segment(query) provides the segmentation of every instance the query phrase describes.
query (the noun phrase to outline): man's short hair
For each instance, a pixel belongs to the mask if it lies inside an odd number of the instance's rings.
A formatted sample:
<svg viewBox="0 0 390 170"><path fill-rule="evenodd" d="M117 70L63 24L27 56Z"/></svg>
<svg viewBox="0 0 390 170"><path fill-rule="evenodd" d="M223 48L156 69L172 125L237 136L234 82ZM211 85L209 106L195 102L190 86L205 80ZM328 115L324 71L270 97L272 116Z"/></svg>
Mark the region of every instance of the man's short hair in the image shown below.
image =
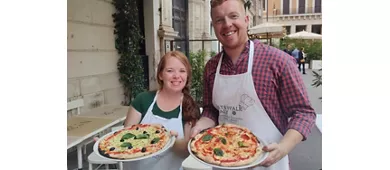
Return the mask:
<svg viewBox="0 0 390 170"><path fill-rule="evenodd" d="M211 8L212 8L216 7L220 5L224 2L228 0L211 0L210 2ZM241 2L241 3L244 7L245 2L244 4L244 0L236 0L240 2Z"/></svg>

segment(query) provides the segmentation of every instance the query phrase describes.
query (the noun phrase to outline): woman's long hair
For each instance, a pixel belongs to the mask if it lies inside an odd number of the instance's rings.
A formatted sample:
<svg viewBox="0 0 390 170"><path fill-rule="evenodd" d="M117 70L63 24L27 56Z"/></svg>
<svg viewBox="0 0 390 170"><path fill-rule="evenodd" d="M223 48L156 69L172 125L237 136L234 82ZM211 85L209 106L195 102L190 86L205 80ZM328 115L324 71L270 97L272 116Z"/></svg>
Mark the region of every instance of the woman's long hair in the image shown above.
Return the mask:
<svg viewBox="0 0 390 170"><path fill-rule="evenodd" d="M163 81L158 78L159 76L162 72L165 67L167 59L170 57L172 57L176 58L183 63L186 69L187 73L187 80L185 86L182 91L183 92L183 96L182 107L183 118L185 122L189 122L194 126L196 122L200 117L200 111L198 106L195 101L190 94L190 85L192 78L192 69L190 64L187 58L182 52L178 51L170 51L165 54L161 59L158 65L157 74L157 81L159 85L159 87L160 91L163 87Z"/></svg>

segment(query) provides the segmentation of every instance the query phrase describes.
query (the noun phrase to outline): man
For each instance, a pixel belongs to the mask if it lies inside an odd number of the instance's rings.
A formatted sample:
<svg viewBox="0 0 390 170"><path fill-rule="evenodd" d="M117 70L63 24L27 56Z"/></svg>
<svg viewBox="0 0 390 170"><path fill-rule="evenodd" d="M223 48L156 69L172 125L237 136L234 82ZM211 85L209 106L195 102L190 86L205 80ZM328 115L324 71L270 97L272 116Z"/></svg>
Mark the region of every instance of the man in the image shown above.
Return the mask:
<svg viewBox="0 0 390 170"><path fill-rule="evenodd" d="M247 33L249 18L245 13L243 2L239 0L211 0L211 17L216 36L223 45L223 51L209 60L206 65L204 75L203 113L201 118L191 130L192 137L204 129L224 123L232 123L249 128L255 135L270 143L262 149L271 153L259 166L253 168L257 170L264 169L289 170L288 153L300 142L306 139L314 125L316 115L309 101L302 78L296 67L296 61L290 56L282 51L256 41L249 41Z"/></svg>
<svg viewBox="0 0 390 170"><path fill-rule="evenodd" d="M287 47L287 49L286 47L283 51L285 52L291 56L292 56L292 47L290 43Z"/></svg>
<svg viewBox="0 0 390 170"><path fill-rule="evenodd" d="M291 54L296 60L297 64L299 64L299 51L295 46L295 48L291 53Z"/></svg>

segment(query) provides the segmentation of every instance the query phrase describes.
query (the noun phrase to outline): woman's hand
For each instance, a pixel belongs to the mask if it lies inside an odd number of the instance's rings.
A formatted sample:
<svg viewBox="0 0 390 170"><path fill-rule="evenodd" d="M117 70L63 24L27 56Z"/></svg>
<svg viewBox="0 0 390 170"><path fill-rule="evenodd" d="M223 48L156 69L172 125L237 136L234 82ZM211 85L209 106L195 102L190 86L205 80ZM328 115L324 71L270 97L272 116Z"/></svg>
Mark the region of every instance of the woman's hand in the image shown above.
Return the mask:
<svg viewBox="0 0 390 170"><path fill-rule="evenodd" d="M174 131L171 130L170 133L171 135L176 137L177 139L178 135L178 132Z"/></svg>

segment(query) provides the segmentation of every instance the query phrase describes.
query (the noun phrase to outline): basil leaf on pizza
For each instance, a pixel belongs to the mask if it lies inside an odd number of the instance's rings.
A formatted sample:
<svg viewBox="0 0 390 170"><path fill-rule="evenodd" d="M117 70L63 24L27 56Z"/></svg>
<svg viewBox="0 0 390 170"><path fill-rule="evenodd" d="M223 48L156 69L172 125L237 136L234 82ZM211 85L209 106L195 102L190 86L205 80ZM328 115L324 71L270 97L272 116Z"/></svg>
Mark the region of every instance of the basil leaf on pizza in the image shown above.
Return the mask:
<svg viewBox="0 0 390 170"><path fill-rule="evenodd" d="M100 154L109 158L118 159L131 159L141 157L155 153L164 148L170 139L170 135L164 127L158 125L142 124L138 124L127 128L122 129L102 139L98 145L98 149Z"/></svg>
<svg viewBox="0 0 390 170"><path fill-rule="evenodd" d="M153 144L157 143L160 139L161 138L158 137L154 138L151 142L151 144Z"/></svg>
<svg viewBox="0 0 390 170"><path fill-rule="evenodd" d="M222 137L220 137L220 141L224 144L226 145L227 143L226 139Z"/></svg>
<svg viewBox="0 0 390 170"><path fill-rule="evenodd" d="M123 143L119 146L123 147L127 147L132 146L131 143L127 142Z"/></svg>
<svg viewBox="0 0 390 170"><path fill-rule="evenodd" d="M258 141L256 136L248 129L237 125L229 124L223 124L217 126L213 128L208 129L202 133L197 134L190 142L190 148L192 153L197 157L203 161L210 164L227 167L235 167L242 166L250 164L256 160L263 153L262 148L263 145Z"/></svg>
<svg viewBox="0 0 390 170"><path fill-rule="evenodd" d="M219 156L223 156L223 152L220 148L216 148L213 150L215 155Z"/></svg>
<svg viewBox="0 0 390 170"><path fill-rule="evenodd" d="M137 135L136 139L146 139L150 137L146 134L140 134L138 135Z"/></svg>
<svg viewBox="0 0 390 170"><path fill-rule="evenodd" d="M126 133L128 134L123 135L121 139L122 140L130 139L131 138L135 137L136 136L130 133Z"/></svg>
<svg viewBox="0 0 390 170"><path fill-rule="evenodd" d="M213 136L210 134L206 134L206 135L202 137L202 141L210 141L211 140Z"/></svg>

